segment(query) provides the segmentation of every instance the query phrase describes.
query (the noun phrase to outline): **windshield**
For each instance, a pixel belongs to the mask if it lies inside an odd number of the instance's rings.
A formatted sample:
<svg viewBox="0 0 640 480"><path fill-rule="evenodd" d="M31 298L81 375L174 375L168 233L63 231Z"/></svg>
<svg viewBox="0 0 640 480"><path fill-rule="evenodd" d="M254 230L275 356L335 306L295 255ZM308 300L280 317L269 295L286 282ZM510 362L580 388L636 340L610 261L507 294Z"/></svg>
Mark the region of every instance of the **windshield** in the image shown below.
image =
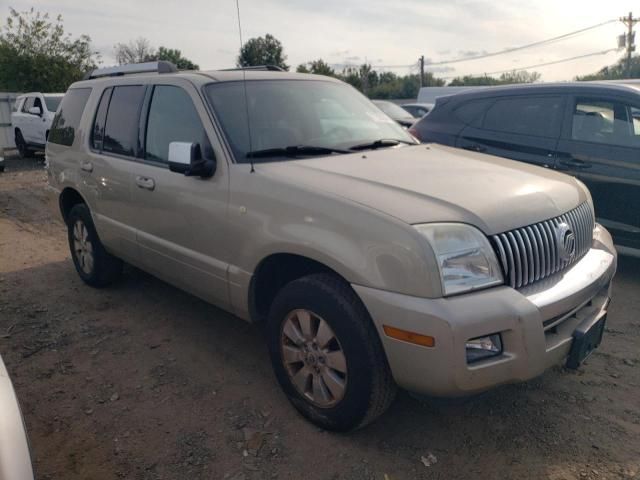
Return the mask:
<svg viewBox="0 0 640 480"><path fill-rule="evenodd" d="M50 112L56 112L59 105L63 97L61 96L49 96L45 95L44 98L47 109Z"/></svg>
<svg viewBox="0 0 640 480"><path fill-rule="evenodd" d="M374 104L377 106L385 113L389 116L394 119L412 119L413 117L405 110L399 106L391 102L383 101L378 101Z"/></svg>
<svg viewBox="0 0 640 480"><path fill-rule="evenodd" d="M239 81L208 84L205 88L206 94L228 139L238 162L248 162L247 153L269 149L281 149L293 146L311 146L335 150L348 149L353 146L369 143L381 139L394 139L402 142L413 143L412 138L398 125L385 115L365 97L346 84L319 80L259 80L246 82L247 106L245 99L244 84ZM282 155L274 160L287 159L286 155ZM248 126L251 132L251 142L249 141ZM247 109L251 123L247 123Z"/></svg>

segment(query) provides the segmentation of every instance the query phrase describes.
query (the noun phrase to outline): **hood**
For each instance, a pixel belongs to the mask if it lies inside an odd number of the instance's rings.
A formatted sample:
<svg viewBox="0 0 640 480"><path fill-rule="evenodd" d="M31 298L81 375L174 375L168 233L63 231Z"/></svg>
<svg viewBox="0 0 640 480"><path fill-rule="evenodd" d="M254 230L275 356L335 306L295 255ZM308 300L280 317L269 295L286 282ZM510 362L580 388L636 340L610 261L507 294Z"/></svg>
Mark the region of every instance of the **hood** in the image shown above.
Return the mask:
<svg viewBox="0 0 640 480"><path fill-rule="evenodd" d="M587 200L587 194L574 178L540 167L501 158L433 144L399 147L367 151L353 154L289 161L264 163L258 167L261 172L341 197L388 214L410 224L433 222L461 222L474 225L489 235L506 231L558 216Z"/></svg>

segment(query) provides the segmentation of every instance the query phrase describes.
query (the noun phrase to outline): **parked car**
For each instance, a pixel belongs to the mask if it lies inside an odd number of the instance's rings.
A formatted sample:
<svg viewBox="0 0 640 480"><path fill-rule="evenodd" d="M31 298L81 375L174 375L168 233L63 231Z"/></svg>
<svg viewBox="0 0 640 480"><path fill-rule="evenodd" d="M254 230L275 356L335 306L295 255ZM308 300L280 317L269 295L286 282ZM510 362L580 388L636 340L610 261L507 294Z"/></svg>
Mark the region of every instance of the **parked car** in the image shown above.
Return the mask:
<svg viewBox="0 0 640 480"><path fill-rule="evenodd" d="M428 114L435 104L432 103L407 103L400 106L414 117L414 118L418 119Z"/></svg>
<svg viewBox="0 0 640 480"><path fill-rule="evenodd" d="M0 356L0 410L1 414L0 419L0 479L34 480L34 476L27 433L16 395L10 378L3 361Z"/></svg>
<svg viewBox="0 0 640 480"><path fill-rule="evenodd" d="M416 120L413 115L408 112L401 107L389 101L379 100L373 100L373 103L381 110L400 125L407 128L413 125Z"/></svg>
<svg viewBox="0 0 640 480"><path fill-rule="evenodd" d="M70 87L60 107L47 143L48 175L67 226L72 260L79 275L86 284L99 288L118 280L124 260L245 319L263 325L275 375L292 404L311 421L327 429L348 430L370 423L391 404L397 386L425 395L464 396L506 383L526 380L561 362L575 368L600 343L617 256L607 230L594 223L592 200L585 186L572 177L515 162L448 147L421 145L354 88L330 77L270 71L177 72L167 63L98 70Z"/></svg>
<svg viewBox="0 0 640 480"><path fill-rule="evenodd" d="M597 220L611 231L616 244L622 252L640 255L640 90L640 84L627 84L608 82L576 82L559 84L537 84L488 88L437 99L435 109L412 128L412 133L423 142L435 142L500 156L566 172L575 176L586 184L593 196Z"/></svg>
<svg viewBox="0 0 640 480"><path fill-rule="evenodd" d="M63 94L45 94L36 92L18 96L11 116L11 120L14 131L16 148L22 158L31 156L35 150L40 150L44 149L54 116L59 105L63 97Z"/></svg>

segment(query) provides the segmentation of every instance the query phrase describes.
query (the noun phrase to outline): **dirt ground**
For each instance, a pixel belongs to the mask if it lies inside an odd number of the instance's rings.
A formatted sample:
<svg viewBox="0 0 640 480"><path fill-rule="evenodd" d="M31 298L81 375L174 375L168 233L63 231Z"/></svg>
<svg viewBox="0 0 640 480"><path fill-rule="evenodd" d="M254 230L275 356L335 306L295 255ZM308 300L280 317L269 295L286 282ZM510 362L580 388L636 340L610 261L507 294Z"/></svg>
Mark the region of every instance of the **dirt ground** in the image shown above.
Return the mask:
<svg viewBox="0 0 640 480"><path fill-rule="evenodd" d="M39 479L350 479L501 479L505 478L594 479L640 479L640 261L621 257L605 338L600 348L577 373L558 367L529 383L503 387L465 402L419 401L402 392L386 415L368 428L346 436L318 430L295 413L277 386L259 330L138 270L128 268L121 284L100 291L84 285L75 272L68 253L65 226L44 207L46 176L40 160L7 160L7 171L0 175L0 352L14 381L30 437L35 468Z"/></svg>

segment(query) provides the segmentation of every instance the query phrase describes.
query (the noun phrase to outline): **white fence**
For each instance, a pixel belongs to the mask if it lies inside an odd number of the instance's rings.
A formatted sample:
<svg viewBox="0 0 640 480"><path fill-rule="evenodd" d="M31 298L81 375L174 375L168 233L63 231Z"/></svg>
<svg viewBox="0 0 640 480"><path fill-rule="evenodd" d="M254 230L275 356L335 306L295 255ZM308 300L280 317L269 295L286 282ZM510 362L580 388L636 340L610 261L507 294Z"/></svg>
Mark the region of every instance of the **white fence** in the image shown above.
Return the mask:
<svg viewBox="0 0 640 480"><path fill-rule="evenodd" d="M15 148L14 137L13 131L11 127L11 112L16 99L19 94L17 93L0 92L0 156L2 156L2 149L11 149Z"/></svg>

